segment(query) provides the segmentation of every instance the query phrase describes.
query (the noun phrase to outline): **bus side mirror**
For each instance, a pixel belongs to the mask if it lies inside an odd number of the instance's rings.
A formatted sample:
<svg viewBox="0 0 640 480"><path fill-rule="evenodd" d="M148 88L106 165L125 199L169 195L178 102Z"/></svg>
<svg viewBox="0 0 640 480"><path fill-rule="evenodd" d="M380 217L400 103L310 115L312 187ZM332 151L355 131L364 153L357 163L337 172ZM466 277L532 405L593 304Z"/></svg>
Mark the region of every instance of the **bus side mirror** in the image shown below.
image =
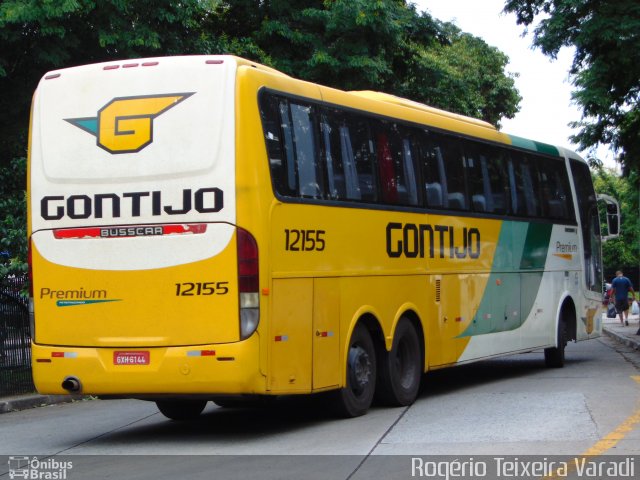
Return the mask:
<svg viewBox="0 0 640 480"><path fill-rule="evenodd" d="M613 197L603 194L599 194L597 197L598 201L601 201L605 203L605 207L606 219L608 234L602 237L603 241L618 237L620 233L620 209L618 201Z"/></svg>

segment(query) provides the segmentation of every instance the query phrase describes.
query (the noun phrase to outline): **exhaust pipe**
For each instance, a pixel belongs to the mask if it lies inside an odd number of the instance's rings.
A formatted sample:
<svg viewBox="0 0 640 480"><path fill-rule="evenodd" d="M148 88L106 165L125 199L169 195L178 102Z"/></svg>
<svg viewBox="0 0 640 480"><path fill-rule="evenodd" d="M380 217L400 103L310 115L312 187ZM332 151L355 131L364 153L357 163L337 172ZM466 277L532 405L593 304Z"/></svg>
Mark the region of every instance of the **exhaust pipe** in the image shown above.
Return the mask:
<svg viewBox="0 0 640 480"><path fill-rule="evenodd" d="M69 376L71 377L66 377L63 381L61 385L63 389L67 390L70 393L77 393L81 391L81 384L78 378Z"/></svg>

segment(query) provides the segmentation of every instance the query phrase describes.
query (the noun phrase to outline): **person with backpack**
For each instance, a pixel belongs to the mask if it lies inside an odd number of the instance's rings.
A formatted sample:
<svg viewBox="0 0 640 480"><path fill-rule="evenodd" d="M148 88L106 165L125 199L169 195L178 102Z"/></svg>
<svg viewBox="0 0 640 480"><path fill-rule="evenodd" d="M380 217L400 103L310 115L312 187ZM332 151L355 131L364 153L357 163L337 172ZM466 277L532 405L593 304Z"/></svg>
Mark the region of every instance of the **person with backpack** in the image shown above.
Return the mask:
<svg viewBox="0 0 640 480"><path fill-rule="evenodd" d="M628 326L629 304L628 296L629 292L635 295L635 293L631 282L628 278L624 276L621 270L616 271L616 276L611 283L612 296L615 298L615 307L620 319L621 324ZM637 333L640 334L640 328Z"/></svg>

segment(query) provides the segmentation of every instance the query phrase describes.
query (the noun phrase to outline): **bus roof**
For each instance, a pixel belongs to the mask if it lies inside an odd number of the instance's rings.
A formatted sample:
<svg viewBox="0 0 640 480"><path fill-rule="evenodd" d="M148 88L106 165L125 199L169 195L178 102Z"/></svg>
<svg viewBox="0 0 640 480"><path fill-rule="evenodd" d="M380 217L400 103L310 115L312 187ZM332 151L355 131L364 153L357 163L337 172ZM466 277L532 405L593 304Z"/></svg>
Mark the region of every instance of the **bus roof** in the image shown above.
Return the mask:
<svg viewBox="0 0 640 480"><path fill-rule="evenodd" d="M350 91L349 93L366 98L389 103L406 107L437 115L486 128L496 131L495 127L488 122L439 109L412 100L381 92L365 90L366 91Z"/></svg>
<svg viewBox="0 0 640 480"><path fill-rule="evenodd" d="M368 100L398 107L403 107L438 117L446 121L460 122L457 125L483 129L475 131L482 137L493 140L511 144L516 147L549 155L561 157L566 156L582 160L580 156L570 150L502 132L489 122L440 109L405 98L382 92L369 90L355 91L345 91L328 87L323 88ZM274 75L298 81L306 81L292 77L276 69L244 58L231 55L194 55L192 56L158 57L143 59L148 65L151 60L155 64L162 62L171 64L175 59L187 57L209 63L222 63L225 59L236 63L238 67L248 67ZM99 66L108 69L119 68L120 66L129 67L132 60L118 60L101 63L51 71L44 75L45 79L58 76L66 70L85 69ZM502 136L499 140L494 135ZM482 135L482 130L487 133Z"/></svg>

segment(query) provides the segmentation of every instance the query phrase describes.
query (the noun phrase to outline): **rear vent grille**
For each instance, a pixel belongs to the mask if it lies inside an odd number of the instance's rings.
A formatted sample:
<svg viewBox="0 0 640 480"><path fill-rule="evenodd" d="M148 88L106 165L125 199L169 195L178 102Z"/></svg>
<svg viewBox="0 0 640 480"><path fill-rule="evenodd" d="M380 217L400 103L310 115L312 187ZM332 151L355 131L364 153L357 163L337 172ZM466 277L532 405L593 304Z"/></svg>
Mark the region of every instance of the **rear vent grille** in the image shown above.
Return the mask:
<svg viewBox="0 0 640 480"><path fill-rule="evenodd" d="M435 300L436 302L440 302L441 300L441 280L439 279L438 278L435 282L436 293Z"/></svg>

